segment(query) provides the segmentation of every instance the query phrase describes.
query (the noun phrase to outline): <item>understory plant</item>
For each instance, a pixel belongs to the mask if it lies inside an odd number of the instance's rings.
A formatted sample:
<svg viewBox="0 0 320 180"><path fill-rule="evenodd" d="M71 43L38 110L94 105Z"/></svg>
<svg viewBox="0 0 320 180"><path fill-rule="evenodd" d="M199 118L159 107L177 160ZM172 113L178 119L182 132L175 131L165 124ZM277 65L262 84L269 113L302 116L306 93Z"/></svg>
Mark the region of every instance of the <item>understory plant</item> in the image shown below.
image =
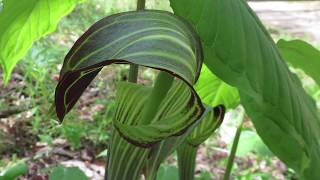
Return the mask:
<svg viewBox="0 0 320 180"><path fill-rule="evenodd" d="M196 147L209 137L216 128L221 124L224 113L224 106L209 107L204 105L193 87L199 76L203 58L203 54L199 38L189 23L185 20L167 12L152 10L145 11L129 12L109 16L93 25L74 45L66 57L61 71L59 83L56 89L55 101L57 115L61 121L65 115L69 111L91 81L104 66L111 64L135 64L130 67L137 69L136 65L158 69L159 73L152 88L132 82L119 82L117 86L116 111L113 120L113 129L109 146L106 170L106 179L138 179L142 170L146 179L155 179L160 164L180 145L185 146L188 152L178 151L179 163L181 160L181 178L192 180L193 176ZM136 82L137 76L132 73L129 79ZM182 162L190 159L189 153L193 154L191 159L194 163Z"/></svg>
<svg viewBox="0 0 320 180"><path fill-rule="evenodd" d="M252 121L259 135L272 152L297 173L300 179L320 179L320 140L320 117L314 101L304 90L299 79L289 69L283 57L296 66L300 66L317 81L318 77L314 66L302 65L290 51L290 44L281 41L278 43L281 53L269 34L256 15L244 0L169 0L174 13L157 10L145 10L145 0L137 0L137 11L124 12L106 17L91 26L75 43L64 59L58 84L55 91L55 111L61 122L78 100L83 92L104 66L115 64L129 64L130 68L128 81L117 82L116 106L109 143L106 167L105 179L114 180L138 180L142 175L148 180L156 179L157 172L162 162L176 150L178 158L179 179L184 180L194 179L195 161L198 147L221 125L226 110L241 104ZM5 73L5 81L9 80L9 73L23 54L12 53L8 48L0 52L0 60ZM137 83L137 74L141 66L158 70L158 74L151 87ZM64 14L72 9L77 1L67 1L72 3L60 14ZM0 45L4 46L10 42L0 35ZM5 5L11 7L9 1L4 0L4 13L10 14ZM35 40L49 31L43 32L30 37ZM307 53L308 56L313 58L319 54ZM41 4L34 3L36 11ZM0 21L7 17L0 14ZM9 64L10 56L14 57ZM31 46L29 41L25 46ZM238 135L242 132L240 126ZM16 46L15 51L20 49Z"/></svg>

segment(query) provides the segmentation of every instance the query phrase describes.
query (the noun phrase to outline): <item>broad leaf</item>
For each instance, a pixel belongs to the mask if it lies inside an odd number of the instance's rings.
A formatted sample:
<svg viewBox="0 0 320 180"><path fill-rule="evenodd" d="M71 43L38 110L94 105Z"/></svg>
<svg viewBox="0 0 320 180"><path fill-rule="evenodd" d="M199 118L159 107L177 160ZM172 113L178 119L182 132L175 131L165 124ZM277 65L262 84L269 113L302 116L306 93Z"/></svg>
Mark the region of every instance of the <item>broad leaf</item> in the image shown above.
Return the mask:
<svg viewBox="0 0 320 180"><path fill-rule="evenodd" d="M199 79L194 87L195 88L203 103L212 106L216 106L222 104L228 109L230 108L234 108L238 105L240 104L240 98L238 92L238 90L234 87L232 87L220 79L216 76L208 69L206 65L202 65L201 73Z"/></svg>
<svg viewBox="0 0 320 180"><path fill-rule="evenodd" d="M255 14L249 7L245 1L237 0L202 0L198 1L188 0L171 0L171 6L176 14L185 17L190 20L199 34L204 46L205 63L211 71L215 73L217 76L231 85L238 88L241 100L248 114L251 118L256 128L258 133L269 148L276 155L299 174L301 178L308 179L320 179L320 172L317 167L320 167L320 122L314 101L306 94L302 87L301 83L295 75L290 72L286 64L281 58L273 41Z"/></svg>
<svg viewBox="0 0 320 180"><path fill-rule="evenodd" d="M3 0L3 9L0 13L0 64L2 68L4 81L5 85L9 81L11 72L15 66L26 54L31 47L34 41L35 41L47 34L53 32L56 28L57 24L61 18L70 12L80 0L7 0Z"/></svg>
<svg viewBox="0 0 320 180"><path fill-rule="evenodd" d="M290 63L293 67L302 69L305 73L314 79L319 86L320 84L320 51L314 47L310 44L301 40L294 40L290 41L282 40L277 41L277 45L283 58Z"/></svg>
<svg viewBox="0 0 320 180"><path fill-rule="evenodd" d="M161 11L141 11L137 12L130 12L113 15L105 18L95 24L79 38L66 57L61 71L59 83L56 89L56 96L55 100L57 115L61 121L66 113L71 109L88 85L104 65L115 63L132 63L166 71L182 80L189 85L196 99L199 99L191 86L195 83L199 75L202 62L202 50L198 37L191 26L185 21L177 17L170 13Z"/></svg>

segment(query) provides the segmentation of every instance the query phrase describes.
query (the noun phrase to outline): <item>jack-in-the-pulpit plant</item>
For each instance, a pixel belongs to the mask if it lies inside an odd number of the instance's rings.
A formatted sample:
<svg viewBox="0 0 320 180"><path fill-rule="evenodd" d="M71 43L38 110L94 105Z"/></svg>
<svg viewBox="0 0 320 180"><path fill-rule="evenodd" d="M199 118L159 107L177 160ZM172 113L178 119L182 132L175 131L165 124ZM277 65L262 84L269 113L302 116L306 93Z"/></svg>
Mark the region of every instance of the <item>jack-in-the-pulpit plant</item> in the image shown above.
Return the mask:
<svg viewBox="0 0 320 180"><path fill-rule="evenodd" d="M75 43L65 58L55 93L55 108L58 118L62 121L65 115L70 111L86 88L104 66L112 64L126 64L130 65L128 82L117 82L116 112L113 118L111 138L109 144L105 178L111 180L135 180L143 175L147 180L156 179L157 171L161 163L173 152L177 152L180 180L194 180L195 161L198 147L221 125L226 110L241 104L261 138L271 151L290 168L294 170L299 179L316 180L320 179L320 121L319 112L314 101L304 90L298 77L290 71L286 62L294 67L301 68L320 85L320 52L311 45L299 40L289 41L280 40L276 45L263 25L245 0L169 0L173 13L159 10L144 10L146 0L137 0L137 11L114 14L99 21L87 30ZM79 3L86 0L1 0L0 5L0 64L3 75L3 83L7 84L14 66L23 58L31 47L33 42L53 31L61 18L69 13ZM147 86L137 83L137 77L139 65L160 71L152 86ZM229 179L232 163L239 137L235 139L224 179ZM18 174L10 172L4 176L14 178ZM26 168L23 164L16 169L23 173ZM236 137L240 136L241 124L239 130Z"/></svg>
<svg viewBox="0 0 320 180"><path fill-rule="evenodd" d="M305 92L299 80L288 68L270 36L255 14L244 0L169 0L174 13L155 10L145 10L121 13L104 18L93 25L78 39L65 58L56 90L55 99L56 112L61 121L74 105L89 84L104 66L112 64L130 64L132 74L136 74L138 66L142 66L160 70L152 87L135 83L135 77L129 77L131 82L121 82L117 83L116 112L113 118L113 127L108 154L105 178L111 180L137 180L143 174L146 180L155 179L159 166L173 151L177 149L180 180L194 179L195 159L198 146L208 138L220 125L224 117L225 107L229 108L239 104L238 94L246 112L252 120L260 136L273 153L297 172L298 176L303 179L320 179L320 172L317 167L320 167L320 118L314 102ZM213 101L207 101L208 92L214 96L225 96ZM203 63L207 72L216 74L200 76ZM224 85L222 90L215 86ZM205 86L202 81L208 82Z"/></svg>
<svg viewBox="0 0 320 180"><path fill-rule="evenodd" d="M106 179L137 179L143 170L146 179L155 179L159 167L162 161L184 142L187 147L192 147L192 151L196 154L196 147L207 138L221 123L224 113L224 106L219 106L212 108L204 105L193 87L199 76L203 60L203 54L200 39L192 27L186 20L167 12L152 10L129 12L113 15L103 19L96 23L83 34L68 53L66 57L61 71L59 83L56 89L55 101L57 115L61 121L65 115L73 106L88 85L101 69L104 66L111 64L134 64L160 70L153 87L149 87L129 82L119 82L117 87L116 110L113 120L113 129L110 142L106 174ZM193 167L190 174L188 179L193 179ZM183 155L178 157L182 158L187 159L191 158ZM181 167L187 167L183 162Z"/></svg>

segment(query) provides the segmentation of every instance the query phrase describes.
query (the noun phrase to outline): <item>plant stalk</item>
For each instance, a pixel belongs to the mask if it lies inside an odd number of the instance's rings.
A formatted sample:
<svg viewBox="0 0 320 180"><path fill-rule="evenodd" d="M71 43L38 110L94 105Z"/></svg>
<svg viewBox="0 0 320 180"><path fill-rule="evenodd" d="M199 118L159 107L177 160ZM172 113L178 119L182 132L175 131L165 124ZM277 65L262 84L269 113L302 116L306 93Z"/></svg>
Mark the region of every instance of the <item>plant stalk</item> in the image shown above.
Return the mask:
<svg viewBox="0 0 320 180"><path fill-rule="evenodd" d="M148 158L145 165L145 173L144 171L145 180L156 180L157 174L159 167L157 163L154 158L150 159ZM161 144L163 143L158 143L154 148L153 147L149 156L151 156L151 153L160 153L161 149ZM155 151L152 151L153 150Z"/></svg>
<svg viewBox="0 0 320 180"><path fill-rule="evenodd" d="M137 0L137 10L144 10L145 8L145 6L146 0Z"/></svg>
<svg viewBox="0 0 320 180"><path fill-rule="evenodd" d="M137 83L138 76L139 66L135 64L131 64L130 67L129 72L129 76L128 81L133 83Z"/></svg>
<svg viewBox="0 0 320 180"><path fill-rule="evenodd" d="M133 83L137 83L138 76L139 66L135 64L131 64L130 66L129 75L128 81ZM145 8L145 4L146 0L137 0L137 11L142 10L146 9Z"/></svg>
<svg viewBox="0 0 320 180"><path fill-rule="evenodd" d="M198 147L191 146L191 145L187 143L184 143L180 145L177 150L178 160L179 179L182 180L194 180L194 175L196 162L196 158Z"/></svg>
<svg viewBox="0 0 320 180"><path fill-rule="evenodd" d="M142 114L141 124L149 124L151 121L155 116L161 103L167 94L173 82L174 78L173 76L166 72L161 71L158 75L156 80L152 91L148 101L147 102L143 111Z"/></svg>
<svg viewBox="0 0 320 180"><path fill-rule="evenodd" d="M229 180L230 178L231 173L234 161L235 156L239 142L241 133L242 131L243 121L243 117L241 121L241 122L238 128L237 129L232 146L232 147L228 160L226 170L224 176L224 180Z"/></svg>

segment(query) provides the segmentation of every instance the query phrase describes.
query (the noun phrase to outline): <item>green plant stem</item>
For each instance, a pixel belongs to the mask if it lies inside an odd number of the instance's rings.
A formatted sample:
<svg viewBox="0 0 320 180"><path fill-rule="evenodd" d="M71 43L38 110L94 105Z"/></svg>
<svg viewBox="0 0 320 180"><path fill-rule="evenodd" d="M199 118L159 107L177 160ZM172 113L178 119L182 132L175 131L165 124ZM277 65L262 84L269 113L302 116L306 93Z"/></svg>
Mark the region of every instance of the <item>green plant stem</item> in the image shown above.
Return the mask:
<svg viewBox="0 0 320 180"><path fill-rule="evenodd" d="M190 145L191 144L185 143L184 143L180 145L177 150L178 157L178 161L179 179L182 180L192 180L194 179L194 175L196 162L196 157L198 148Z"/></svg>
<svg viewBox="0 0 320 180"><path fill-rule="evenodd" d="M150 153L150 157L154 157L150 159L148 157L148 160L146 162L144 176L145 176L145 180L156 180L157 174L159 167L155 159L154 158L155 156L152 154L157 154L161 152L163 147L163 143L157 143L152 149Z"/></svg>
<svg viewBox="0 0 320 180"><path fill-rule="evenodd" d="M145 8L145 4L146 0L137 0L137 10L144 10Z"/></svg>
<svg viewBox="0 0 320 180"><path fill-rule="evenodd" d="M174 77L168 73L166 72L161 71L158 75L156 80L152 91L148 101L147 102L143 111L142 114L141 124L149 124L156 114L161 103L167 94L173 82Z"/></svg>
<svg viewBox="0 0 320 180"><path fill-rule="evenodd" d="M228 160L225 173L224 176L224 180L229 180L230 178L231 173L234 160L238 145L240 138L240 137L242 130L243 123L243 119L242 119L240 124L238 128L237 129L232 146L230 154Z"/></svg>
<svg viewBox="0 0 320 180"><path fill-rule="evenodd" d="M137 83L138 76L139 66L135 64L131 64L130 67L129 72L129 76L128 81L133 83Z"/></svg>
<svg viewBox="0 0 320 180"><path fill-rule="evenodd" d="M138 76L139 66L135 64L131 64L130 66L129 75L128 81L133 83L137 83ZM146 9L145 8L145 4L146 0L137 0L137 11L142 10Z"/></svg>

